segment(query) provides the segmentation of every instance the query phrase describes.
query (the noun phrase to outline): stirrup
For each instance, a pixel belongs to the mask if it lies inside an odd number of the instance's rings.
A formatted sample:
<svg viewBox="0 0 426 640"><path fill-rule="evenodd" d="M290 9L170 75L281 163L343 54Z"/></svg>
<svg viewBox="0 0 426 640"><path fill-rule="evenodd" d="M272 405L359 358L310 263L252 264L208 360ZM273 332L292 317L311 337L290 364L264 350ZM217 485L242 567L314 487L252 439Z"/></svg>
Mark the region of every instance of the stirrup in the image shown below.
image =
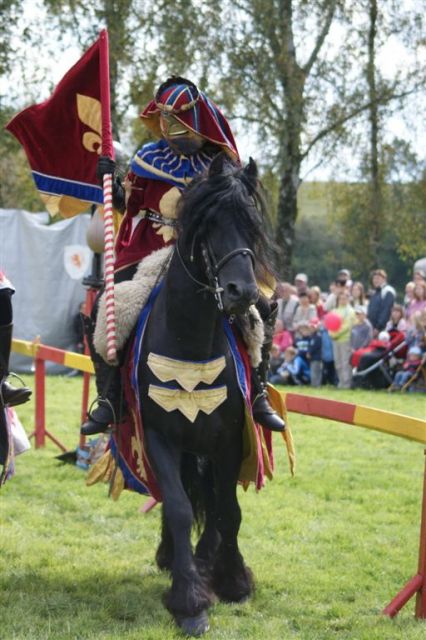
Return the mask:
<svg viewBox="0 0 426 640"><path fill-rule="evenodd" d="M94 400L88 412L88 420L80 427L80 434L84 436L89 436L106 432L111 424L115 424L117 422L114 408L111 402L106 398L99 397ZM95 402L99 404L93 412L91 411L92 407Z"/></svg>
<svg viewBox="0 0 426 640"><path fill-rule="evenodd" d="M32 390L30 388L26 387L24 381L16 374L11 372L7 375L17 378L23 386L21 387L14 387L8 382L6 377L0 382L0 406L16 406L27 402L32 394Z"/></svg>

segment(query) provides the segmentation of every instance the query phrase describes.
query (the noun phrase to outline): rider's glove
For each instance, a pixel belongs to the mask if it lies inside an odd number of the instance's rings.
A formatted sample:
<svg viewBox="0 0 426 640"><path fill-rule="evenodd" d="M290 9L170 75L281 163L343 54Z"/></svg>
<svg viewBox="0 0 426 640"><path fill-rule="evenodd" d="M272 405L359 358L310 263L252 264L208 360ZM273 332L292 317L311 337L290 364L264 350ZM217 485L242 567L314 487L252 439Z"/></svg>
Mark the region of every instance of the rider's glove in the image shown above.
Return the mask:
<svg viewBox="0 0 426 640"><path fill-rule="evenodd" d="M107 156L100 156L97 163L96 171L96 175L102 187L103 184L103 176L107 174L114 174L116 164L114 160Z"/></svg>

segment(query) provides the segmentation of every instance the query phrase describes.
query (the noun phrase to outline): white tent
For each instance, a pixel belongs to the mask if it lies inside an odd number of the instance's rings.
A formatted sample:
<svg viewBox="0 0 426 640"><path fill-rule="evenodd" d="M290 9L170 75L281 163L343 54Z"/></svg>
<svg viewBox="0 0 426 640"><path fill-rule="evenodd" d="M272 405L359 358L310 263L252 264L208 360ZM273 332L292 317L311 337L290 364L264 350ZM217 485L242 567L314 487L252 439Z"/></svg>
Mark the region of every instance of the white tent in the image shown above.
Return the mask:
<svg viewBox="0 0 426 640"><path fill-rule="evenodd" d="M74 344L73 320L85 298L86 290L82 283L82 278L91 272L93 254L88 247L86 241L86 234L90 219L89 213L48 225L49 217L47 213L33 214L25 211L0 209L0 268L14 285L16 292L12 298L14 317L14 338L32 340L39 336L42 343L64 349L71 349ZM12 354L11 369L15 371L29 371L32 363L28 358ZM57 365L46 363L47 371L52 372L67 371Z"/></svg>

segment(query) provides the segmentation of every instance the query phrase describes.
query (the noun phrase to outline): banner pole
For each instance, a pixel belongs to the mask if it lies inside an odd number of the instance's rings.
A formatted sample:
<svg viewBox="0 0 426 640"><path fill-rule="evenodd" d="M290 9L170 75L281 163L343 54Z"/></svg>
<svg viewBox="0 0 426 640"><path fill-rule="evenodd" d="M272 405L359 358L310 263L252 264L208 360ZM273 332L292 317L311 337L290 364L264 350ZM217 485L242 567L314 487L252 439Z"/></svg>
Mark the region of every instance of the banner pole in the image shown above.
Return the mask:
<svg viewBox="0 0 426 640"><path fill-rule="evenodd" d="M107 333L107 359L111 364L115 364L117 360L116 347L115 318L114 289L114 231L112 201L112 182L114 177L110 174L105 174L103 178L104 212L105 262L105 282ZM107 156L114 160L114 152L110 111L110 90L108 33L105 28L100 34L100 83L102 130L102 155Z"/></svg>

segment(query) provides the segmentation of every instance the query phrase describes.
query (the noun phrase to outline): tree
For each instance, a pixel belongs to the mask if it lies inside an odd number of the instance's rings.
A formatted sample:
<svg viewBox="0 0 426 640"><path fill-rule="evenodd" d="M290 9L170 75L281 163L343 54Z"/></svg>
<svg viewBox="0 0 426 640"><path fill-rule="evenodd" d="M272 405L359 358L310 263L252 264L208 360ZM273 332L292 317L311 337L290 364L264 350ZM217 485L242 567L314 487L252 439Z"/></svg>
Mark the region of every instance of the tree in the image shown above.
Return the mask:
<svg viewBox="0 0 426 640"><path fill-rule="evenodd" d="M370 202L368 208L370 212L369 239L371 257L369 263L374 267L379 267L378 250L384 229L383 216L382 177L379 170L379 103L377 99L377 88L376 77L377 73L376 52L376 44L378 16L377 0L369 0L368 58L366 73L368 87L369 105L368 109L370 129Z"/></svg>
<svg viewBox="0 0 426 640"><path fill-rule="evenodd" d="M359 167L358 184L346 186L340 193L337 214L349 253L349 264L351 260L363 266L365 273L378 266L391 265L398 261L401 265L422 255L426 248L424 240L426 235L424 185L424 167L415 156L408 143L400 139L387 140L386 121L392 114L392 100L382 100L383 96L406 98L416 87L420 75L415 63L401 77L396 69L391 76L385 77L383 70L379 68L378 54L393 37L411 34L410 50L414 53L421 39L416 16L408 16L390 0L378 4L376 0L366 0L362 7L368 15L368 30L363 29L360 22L356 28L365 54L364 74L369 102L364 136L360 136L360 146L363 150ZM413 99L409 103L413 109Z"/></svg>
<svg viewBox="0 0 426 640"><path fill-rule="evenodd" d="M376 264L386 269L393 284L402 290L412 271L413 262L426 254L426 165L417 158L406 141L395 138L392 142L381 146L378 161L378 170L381 180L382 228L373 263L370 251L371 247L369 240L371 229L371 192L369 155L363 164L359 183L333 184L333 218L331 222L335 235L340 237L339 245L344 247L341 262L351 269L355 278L368 281L370 272Z"/></svg>
<svg viewBox="0 0 426 640"><path fill-rule="evenodd" d="M373 16L374 0L353 3L346 0L178 0L172 3L162 0L153 8L140 0L94 0L89 3L77 0L44 0L69 34L71 24L77 33L84 33L85 47L102 25L110 28L114 121L121 132L130 108L144 104L160 80L174 72L192 77L232 116L236 130L243 128L246 136L258 136L258 157L265 171L273 171L279 182L276 218L276 240L282 251L278 258L282 277L291 277L297 214L297 194L307 166L335 158L340 144L347 143L357 153L359 140L363 138L362 117L369 113L385 118L384 105L397 104L423 86L424 72L414 57L409 72L399 70L384 82L377 75L377 64L373 75L366 74L368 51L364 34L370 34L371 69L391 33L413 52L421 41L421 21L426 0L418 0L415 11L407 12L394 0L383 1L381 13ZM142 134L135 126L133 140Z"/></svg>
<svg viewBox="0 0 426 640"><path fill-rule="evenodd" d="M0 208L22 208L31 211L40 211L40 198L33 181L25 154L16 139L11 136L3 136L0 148L0 173L2 177L0 184ZM0 107L0 128L2 129L14 114L11 109L2 110Z"/></svg>
<svg viewBox="0 0 426 640"><path fill-rule="evenodd" d="M12 44L12 35L13 29L18 24L20 3L18 0L0 0L0 32L2 33L2 37L0 41L0 76L7 71L11 57L13 56L14 48Z"/></svg>
<svg viewBox="0 0 426 640"><path fill-rule="evenodd" d="M291 272L297 214L297 193L302 180L302 167L315 154L320 154L322 160L336 154L336 143L348 139L355 120L369 111L373 119L379 107L408 95L420 87L425 72L419 73L419 67L394 77L391 82L373 84L373 75L369 91L363 69L363 37L370 20L371 66L375 63L377 21L368 11L368 6L331 0L294 1L290 0L242 0L194 3L183 0L175 4L175 19L170 32L167 22L161 22L161 7L157 25L158 31L166 42L176 42L175 36L178 30L184 33L189 13L195 7L220 7L223 20L219 37L212 35L209 42L204 38L205 26L200 29L201 37L194 28L192 47L198 41L196 62L199 68L209 60L211 75L216 78L213 88L221 98L220 103L228 104L248 129L251 123L259 136L260 152L265 164L271 164L279 179L279 191L276 221L276 240L282 249L279 264L282 275L288 279ZM412 21L399 24L400 33L412 32ZM416 18L422 14L420 6ZM393 13L398 14L392 3ZM380 208L379 202L373 205Z"/></svg>

